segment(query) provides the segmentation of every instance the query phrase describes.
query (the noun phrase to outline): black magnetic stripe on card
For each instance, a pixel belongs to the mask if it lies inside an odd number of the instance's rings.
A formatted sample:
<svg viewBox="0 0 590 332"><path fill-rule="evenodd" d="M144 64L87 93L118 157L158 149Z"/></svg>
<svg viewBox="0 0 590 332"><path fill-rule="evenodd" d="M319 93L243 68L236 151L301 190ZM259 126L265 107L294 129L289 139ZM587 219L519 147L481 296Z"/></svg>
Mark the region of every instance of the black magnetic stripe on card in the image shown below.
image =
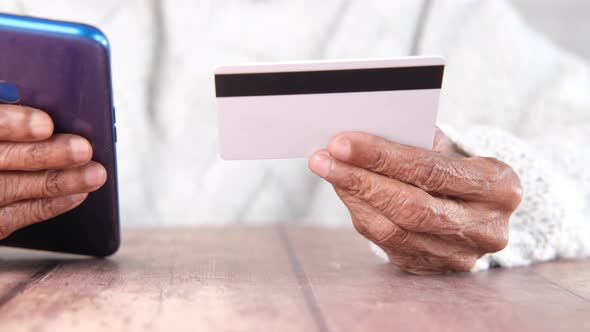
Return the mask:
<svg viewBox="0 0 590 332"><path fill-rule="evenodd" d="M407 90L441 89L444 70L444 65L430 66L383 68L340 70L293 72L255 73L239 74L215 74L216 96L223 97L285 95L335 93Z"/></svg>

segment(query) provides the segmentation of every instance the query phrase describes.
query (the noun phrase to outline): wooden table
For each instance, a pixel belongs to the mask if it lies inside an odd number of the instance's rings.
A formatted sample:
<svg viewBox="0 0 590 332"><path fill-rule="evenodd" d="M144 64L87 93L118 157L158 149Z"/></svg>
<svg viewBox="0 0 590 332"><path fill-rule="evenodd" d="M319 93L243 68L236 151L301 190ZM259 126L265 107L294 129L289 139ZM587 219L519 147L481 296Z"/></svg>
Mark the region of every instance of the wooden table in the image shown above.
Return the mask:
<svg viewBox="0 0 590 332"><path fill-rule="evenodd" d="M425 277L409 275L379 260L368 249L366 241L349 229L324 229L305 226L231 226L167 230L130 230L124 233L124 243L120 253L109 259L90 259L4 248L0 249L0 331L310 331L577 331L590 330L590 261L560 262L515 269L497 269L487 272Z"/></svg>

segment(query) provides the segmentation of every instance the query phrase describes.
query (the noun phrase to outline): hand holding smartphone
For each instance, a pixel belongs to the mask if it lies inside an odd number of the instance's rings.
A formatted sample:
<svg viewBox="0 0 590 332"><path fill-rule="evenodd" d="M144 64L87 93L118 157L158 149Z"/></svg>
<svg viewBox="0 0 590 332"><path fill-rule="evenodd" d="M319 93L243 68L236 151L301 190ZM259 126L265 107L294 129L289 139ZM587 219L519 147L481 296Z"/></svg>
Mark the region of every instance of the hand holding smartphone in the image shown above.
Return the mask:
<svg viewBox="0 0 590 332"><path fill-rule="evenodd" d="M0 14L0 103L0 111L11 127L5 135L0 134L0 149L16 151L19 157L4 158L0 165L0 177L9 182L11 177L17 188L38 177L36 185L27 190L18 190L11 196L0 197L0 212L4 229L10 230L8 225L52 219L16 231L0 241L0 245L21 247L97 256L105 256L114 253L120 245L115 142L116 138L114 109L111 83L109 46L106 37L97 29L87 25ZM33 172L26 176L21 172Z"/></svg>

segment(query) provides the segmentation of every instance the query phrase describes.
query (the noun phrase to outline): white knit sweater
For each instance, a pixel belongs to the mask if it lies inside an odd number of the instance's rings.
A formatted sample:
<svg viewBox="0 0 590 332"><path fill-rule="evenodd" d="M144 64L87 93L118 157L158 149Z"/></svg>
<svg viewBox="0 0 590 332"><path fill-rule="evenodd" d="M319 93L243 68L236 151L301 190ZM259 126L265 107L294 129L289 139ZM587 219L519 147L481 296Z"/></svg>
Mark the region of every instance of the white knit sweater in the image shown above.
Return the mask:
<svg viewBox="0 0 590 332"><path fill-rule="evenodd" d="M174 0L161 2L105 0L101 1L82 1L2 0L0 10L4 11L88 22L102 28L111 39L118 123L122 218L125 225L182 225L204 223L299 221L325 225L350 225L349 216L329 186L306 170L306 160L243 162L223 162L217 156L216 119L211 69L218 63L340 58L392 57L415 53L443 55L448 60L439 119L451 136L470 153L496 157L513 166L521 177L524 187L524 201L512 218L509 246L502 251L482 258L476 268L487 268L492 263L507 267L562 257L580 257L590 254L590 173L584 169L590 162L590 72L588 65L559 49L524 25L506 1L498 0L439 0L435 1L387 0L213 1Z"/></svg>

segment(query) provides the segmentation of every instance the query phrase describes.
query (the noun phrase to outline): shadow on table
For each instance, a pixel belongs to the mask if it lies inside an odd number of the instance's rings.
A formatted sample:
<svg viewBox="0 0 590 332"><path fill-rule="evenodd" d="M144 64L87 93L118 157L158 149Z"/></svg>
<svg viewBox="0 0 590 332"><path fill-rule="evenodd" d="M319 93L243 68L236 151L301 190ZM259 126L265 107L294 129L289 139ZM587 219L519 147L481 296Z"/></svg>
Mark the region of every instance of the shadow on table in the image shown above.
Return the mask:
<svg viewBox="0 0 590 332"><path fill-rule="evenodd" d="M120 264L116 261L108 258L99 258L69 255L54 253L47 253L25 250L5 249L7 250L0 250L0 278L4 275L8 274L25 275L33 275L40 274L45 275L56 269L61 269L65 268L75 270L81 270L96 269L105 271L108 270L116 270Z"/></svg>

